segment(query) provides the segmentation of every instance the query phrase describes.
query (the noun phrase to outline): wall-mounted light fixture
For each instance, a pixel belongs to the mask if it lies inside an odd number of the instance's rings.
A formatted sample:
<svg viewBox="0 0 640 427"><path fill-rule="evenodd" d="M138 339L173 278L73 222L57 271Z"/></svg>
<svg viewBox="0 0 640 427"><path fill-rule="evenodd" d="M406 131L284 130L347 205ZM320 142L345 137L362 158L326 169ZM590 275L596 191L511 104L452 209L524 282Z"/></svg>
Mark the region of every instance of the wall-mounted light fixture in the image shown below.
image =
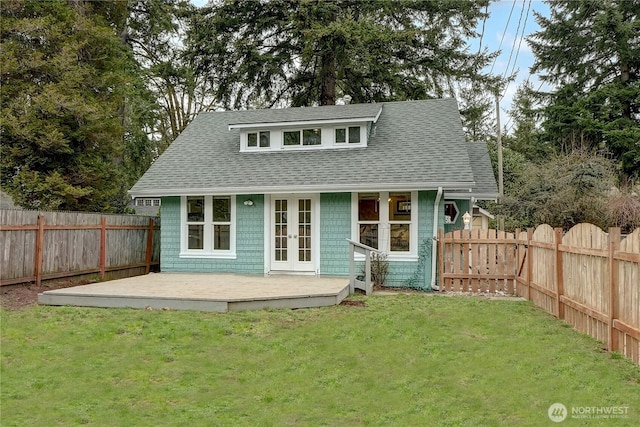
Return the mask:
<svg viewBox="0 0 640 427"><path fill-rule="evenodd" d="M470 225L472 217L469 213L468 211L463 215L464 229L466 230L470 230Z"/></svg>
<svg viewBox="0 0 640 427"><path fill-rule="evenodd" d="M250 199L248 199L244 201L244 205L247 206L253 206L254 204L254 202Z"/></svg>

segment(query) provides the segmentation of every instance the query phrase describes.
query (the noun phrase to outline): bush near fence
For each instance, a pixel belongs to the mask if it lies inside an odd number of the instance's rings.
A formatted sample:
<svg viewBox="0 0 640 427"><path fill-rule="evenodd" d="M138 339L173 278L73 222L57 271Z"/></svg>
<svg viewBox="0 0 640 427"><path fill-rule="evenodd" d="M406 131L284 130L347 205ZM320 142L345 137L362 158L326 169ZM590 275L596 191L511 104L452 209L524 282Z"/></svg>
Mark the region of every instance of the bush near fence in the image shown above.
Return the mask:
<svg viewBox="0 0 640 427"><path fill-rule="evenodd" d="M92 278L104 280L145 274L159 265L160 243L159 218L128 215L108 215L74 212L50 212L19 210L0 210L0 252L3 256L0 262L0 286L30 282L34 282L39 285L41 281L65 278Z"/></svg>
<svg viewBox="0 0 640 427"><path fill-rule="evenodd" d="M458 230L447 234L441 233L438 244L440 290L476 293L500 291L524 297L555 316L569 323L576 329L605 343L610 351L617 351L640 365L640 228L622 239L619 228L612 228L606 233L593 224L579 224L571 228L566 234L545 224L533 229L511 233L497 232L493 230Z"/></svg>

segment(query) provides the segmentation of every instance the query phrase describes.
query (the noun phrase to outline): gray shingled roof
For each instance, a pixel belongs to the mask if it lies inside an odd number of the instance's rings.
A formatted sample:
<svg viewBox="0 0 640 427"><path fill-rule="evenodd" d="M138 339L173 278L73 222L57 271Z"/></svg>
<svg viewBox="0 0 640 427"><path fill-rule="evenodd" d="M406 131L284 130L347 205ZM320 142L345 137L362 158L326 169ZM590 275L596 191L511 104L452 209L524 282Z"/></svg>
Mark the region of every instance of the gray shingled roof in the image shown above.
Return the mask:
<svg viewBox="0 0 640 427"><path fill-rule="evenodd" d="M431 100L288 109L284 111L292 117L302 117L310 111L328 111L326 117L338 112L345 118L351 109L360 114L366 109L383 107L379 120L374 126L366 148L257 152L240 152L240 130L229 130L229 124L256 120L257 116L273 117L277 110L212 112L201 113L156 161L130 191L133 196L163 196L184 194L298 192L361 191L405 189L433 189L439 186L451 190L469 191L474 185L474 179L456 102L452 99Z"/></svg>
<svg viewBox="0 0 640 427"><path fill-rule="evenodd" d="M383 104L373 104L359 104L328 106L296 108L251 110L245 111L230 120L229 125L249 124L258 123L279 123L299 121L322 120L351 119L360 119L376 117L380 111Z"/></svg>
<svg viewBox="0 0 640 427"><path fill-rule="evenodd" d="M468 149L471 166L475 180L476 185L473 189L472 195L477 198L496 198L498 195L498 190L490 157L488 151L487 144L483 142L473 142L468 144Z"/></svg>

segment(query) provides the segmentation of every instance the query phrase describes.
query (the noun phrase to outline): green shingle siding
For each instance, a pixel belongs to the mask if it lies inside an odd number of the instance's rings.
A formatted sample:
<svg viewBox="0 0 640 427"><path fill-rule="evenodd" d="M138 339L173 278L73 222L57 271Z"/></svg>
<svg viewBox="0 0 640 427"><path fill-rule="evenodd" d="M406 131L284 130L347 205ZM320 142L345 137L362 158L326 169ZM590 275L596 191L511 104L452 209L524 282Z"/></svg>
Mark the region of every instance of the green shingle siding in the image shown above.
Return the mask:
<svg viewBox="0 0 640 427"><path fill-rule="evenodd" d="M351 237L351 193L325 193L320 195L320 251L321 255L320 264L320 272L324 275L348 275L349 271L349 247L346 239Z"/></svg>

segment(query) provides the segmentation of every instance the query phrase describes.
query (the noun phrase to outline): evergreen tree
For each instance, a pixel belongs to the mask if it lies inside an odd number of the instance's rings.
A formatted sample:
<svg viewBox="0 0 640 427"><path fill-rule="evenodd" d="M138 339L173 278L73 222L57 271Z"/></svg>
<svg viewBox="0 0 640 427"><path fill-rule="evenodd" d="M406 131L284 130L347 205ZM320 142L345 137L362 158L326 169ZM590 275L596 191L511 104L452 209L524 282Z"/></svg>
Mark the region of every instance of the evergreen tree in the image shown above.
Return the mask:
<svg viewBox="0 0 640 427"><path fill-rule="evenodd" d="M23 0L5 0L2 5L0 54L2 86L0 90L1 167L2 186L8 190L16 202L25 208L78 210L112 212L123 211L127 203L126 189L149 163L147 137L139 130L149 114L142 101L144 90L136 76L137 70L129 51L122 43L117 29L123 19L121 2L79 2Z"/></svg>
<svg viewBox="0 0 640 427"><path fill-rule="evenodd" d="M544 124L545 138L567 152L576 149L606 149L620 161L626 174L640 176L640 49L640 0L615 1L603 0L555 0L549 2L552 15L548 18L536 14L541 30L533 34L529 41L536 58L532 72L543 71L541 78L558 88L546 97L547 104Z"/></svg>
<svg viewBox="0 0 640 427"><path fill-rule="evenodd" d="M184 129L200 111L208 110L216 104L211 85L203 76L196 73L193 66L183 55L186 46L189 42L187 35L195 8L188 0L129 0L128 18L123 39L131 46L135 57L142 71L142 76L147 86L153 93L160 108L154 128L154 134L157 138L155 155L159 155Z"/></svg>
<svg viewBox="0 0 640 427"><path fill-rule="evenodd" d="M493 80L478 72L494 58L488 51L470 54L466 40L477 35L475 29L488 0L472 2L359 0L309 0L257 2L252 0L227 0L200 10L190 34L193 43L188 52L197 70L206 73L217 89L216 96L226 107L241 108L258 105L267 106L282 105L305 106L334 104L338 96L350 95L354 103L394 100L420 99L454 94L454 82L487 81Z"/></svg>
<svg viewBox="0 0 640 427"><path fill-rule="evenodd" d="M509 112L513 121L513 133L504 136L504 146L522 154L528 161L539 162L545 161L549 153L550 149L540 138L540 130L539 126L540 108L537 104L532 84L528 81L521 84L517 89L512 101L512 108Z"/></svg>
<svg viewBox="0 0 640 427"><path fill-rule="evenodd" d="M467 141L472 142L486 142L495 138L495 118L493 114L494 108L494 102L488 91L478 85L475 84L467 88L462 88L459 92L458 96L460 112Z"/></svg>

